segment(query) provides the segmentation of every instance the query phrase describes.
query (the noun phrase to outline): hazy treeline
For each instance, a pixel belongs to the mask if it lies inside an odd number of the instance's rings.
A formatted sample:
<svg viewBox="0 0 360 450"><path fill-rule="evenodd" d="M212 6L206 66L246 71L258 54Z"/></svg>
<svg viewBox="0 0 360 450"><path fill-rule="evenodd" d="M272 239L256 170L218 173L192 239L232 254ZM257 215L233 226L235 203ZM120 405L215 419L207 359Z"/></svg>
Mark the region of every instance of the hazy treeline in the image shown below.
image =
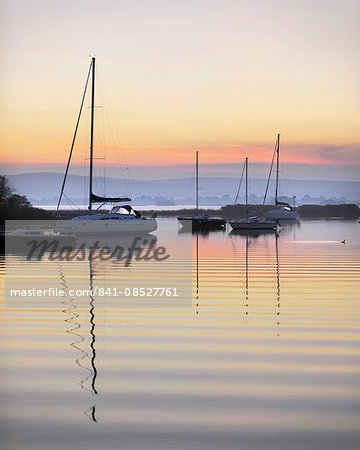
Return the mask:
<svg viewBox="0 0 360 450"><path fill-rule="evenodd" d="M321 206L317 205L303 205L298 208L301 217L314 218L320 218L339 217L347 219L355 219L360 217L360 209L358 205L354 204L341 204L335 205L334 204Z"/></svg>
<svg viewBox="0 0 360 450"><path fill-rule="evenodd" d="M20 220L51 219L52 215L51 212L38 208L33 207L25 195L23 196L15 193L12 186L5 175L0 175L0 225L4 225L5 220Z"/></svg>
<svg viewBox="0 0 360 450"><path fill-rule="evenodd" d="M157 216L165 217L192 216L198 214L206 214L213 217L217 216L227 219L238 219L253 215L261 216L266 211L274 209L274 205L253 205L237 204L224 206L219 209L207 209L199 208L198 213L195 208L189 209L186 208L177 210L165 210L157 211ZM339 205L303 205L293 209L297 210L302 218L325 218L338 217L346 219L355 219L360 217L360 208L354 204L343 204ZM89 214L88 210L68 210L61 211L59 215L53 211L54 216L60 216L65 219L70 219L74 217ZM148 216L152 214L152 211L141 211L140 207L140 211L143 216Z"/></svg>
<svg viewBox="0 0 360 450"><path fill-rule="evenodd" d="M26 196L16 194L11 184L5 175L0 175L0 224L3 225L6 220L34 220L51 219L55 217L55 212L33 207ZM338 217L348 219L355 219L360 217L360 208L355 204L340 204L318 205L308 204L299 206L295 208L299 213L301 218L323 218ZM211 216L219 216L228 219L236 219L245 217L248 215L257 215L261 218L261 213L275 208L273 205L252 205L237 204L223 206L219 209L199 209L198 214L207 214ZM193 215L197 213L195 209L183 209L179 210L168 210L158 211L158 216L170 216ZM88 214L88 210L70 210L68 211L61 211L61 215L66 216L63 218L70 218L84 214ZM142 211L144 217L152 213L149 211Z"/></svg>
<svg viewBox="0 0 360 450"><path fill-rule="evenodd" d="M342 204L338 205L302 205L294 209L298 211L301 218L325 218L338 217L346 219L355 219L360 217L360 207L354 204ZM236 219L243 218L247 216L256 215L261 217L263 212L274 209L274 205L255 205L247 206L242 204L224 206L219 209L199 209L198 214L207 214L210 216L217 216L228 219ZM170 216L193 215L197 214L195 209L183 209L175 211L171 210L161 211L157 212L159 216Z"/></svg>

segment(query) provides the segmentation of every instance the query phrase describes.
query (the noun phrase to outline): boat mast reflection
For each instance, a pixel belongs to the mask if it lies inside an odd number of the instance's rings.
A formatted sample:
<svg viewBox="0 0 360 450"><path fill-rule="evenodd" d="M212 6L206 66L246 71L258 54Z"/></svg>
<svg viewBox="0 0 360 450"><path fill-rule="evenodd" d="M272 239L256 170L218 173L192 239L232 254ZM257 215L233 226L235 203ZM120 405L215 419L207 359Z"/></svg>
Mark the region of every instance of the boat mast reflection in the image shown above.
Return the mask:
<svg viewBox="0 0 360 450"><path fill-rule="evenodd" d="M91 365L93 374L91 378L91 389L94 394L98 394L98 392L95 385L97 376L98 374L97 369L95 364L96 356L95 341L96 343L95 325L94 302L94 297L90 294L90 308L89 312L90 316L90 327L91 325L90 331L91 339L90 346L92 355L91 358ZM90 257L89 260L90 285L90 292L93 292L93 276L92 257Z"/></svg>
<svg viewBox="0 0 360 450"><path fill-rule="evenodd" d="M281 301L280 300L281 291L280 286L280 272L279 249L279 233L269 232L257 230L249 230L237 231L233 230L230 234L230 237L239 236L243 237L245 241L245 290L244 294L245 306L245 315L249 314L248 310L249 304L249 248L251 244L251 238L257 239L261 236L263 237L271 235L274 235L275 241L275 258L276 280L276 316L280 316ZM280 321L278 319L277 324L280 325ZM233 244L234 251L236 251L236 248Z"/></svg>
<svg viewBox="0 0 360 450"><path fill-rule="evenodd" d="M246 311L245 309L245 314L248 315L248 310L249 302L248 304L249 292L249 277L248 258L249 239L249 235L247 233L246 238L246 243L245 262L245 305Z"/></svg>
<svg viewBox="0 0 360 450"><path fill-rule="evenodd" d="M199 304L198 302L199 298L199 232L196 232L196 314L198 314L198 310Z"/></svg>
<svg viewBox="0 0 360 450"><path fill-rule="evenodd" d="M279 248L278 241L279 237L278 233L275 233L275 240L276 260L276 267L277 283L276 287L277 297L277 305L278 309L277 316L280 316L280 305L281 307L280 300L280 275L279 256ZM280 321L278 320L277 324L280 325Z"/></svg>
<svg viewBox="0 0 360 450"><path fill-rule="evenodd" d="M94 300L92 296L90 296L90 307L89 311L90 317L90 332L91 338L90 347L92 352L91 361L91 369L84 365L83 366L83 361L89 357L89 354L78 345L85 341L85 337L78 332L81 328L81 323L76 321L80 315L76 312L77 306L74 302L74 297L67 296L66 295L67 300L61 301L66 307L61 311L67 314L71 314L71 317L65 319L64 321L74 327L71 328L65 331L74 336L76 340L70 343L69 345L81 353L81 357L76 358L75 363L80 367L87 370L90 374L88 376L81 380L79 384L81 388L94 394L98 394L95 384L97 373L95 362L96 356L95 343L96 339L95 330ZM60 282L64 292L69 293L69 288L67 284L61 260L59 263ZM97 422L95 415L96 405L94 405L88 410L84 411L84 414L92 421ZM92 263L90 258L90 289L92 289ZM87 386L87 382L90 379L91 390Z"/></svg>
<svg viewBox="0 0 360 450"><path fill-rule="evenodd" d="M96 423L98 422L95 415L96 411L96 405L93 405L92 407L85 411L84 410L84 415L89 419Z"/></svg>
<svg viewBox="0 0 360 450"><path fill-rule="evenodd" d="M112 251L116 246L120 246L124 248L129 248L134 240L134 236L121 236L99 237L90 235L77 240L77 247L83 246L88 249L89 291L90 292L88 314L89 314L90 354L74 344L73 342L72 346L81 352L82 356L75 361L81 367L86 369L90 374L80 382L81 388L90 392L96 395L100 394L97 387L98 377L98 370L96 364L97 353L96 350L96 300L91 293L95 292L95 284L98 259L98 253L89 251L94 242L98 243L100 251L102 247L107 247ZM153 246L157 241L157 237L150 234L136 236L141 240L138 251L150 248L154 252ZM96 404L93 404L88 410L84 411L84 415L93 422L98 422L96 415ZM85 338L75 331L81 328L80 323L76 322L76 328L69 331L80 339L77 343L85 341ZM104 262L104 268L108 267L108 264L120 266L123 264L115 258L113 258L106 263ZM86 358L90 358L90 367L83 366L80 361ZM73 317L65 320L71 323L80 315L74 312L72 307ZM68 289L65 282L65 276L62 274L63 285ZM69 312L68 308L63 312Z"/></svg>

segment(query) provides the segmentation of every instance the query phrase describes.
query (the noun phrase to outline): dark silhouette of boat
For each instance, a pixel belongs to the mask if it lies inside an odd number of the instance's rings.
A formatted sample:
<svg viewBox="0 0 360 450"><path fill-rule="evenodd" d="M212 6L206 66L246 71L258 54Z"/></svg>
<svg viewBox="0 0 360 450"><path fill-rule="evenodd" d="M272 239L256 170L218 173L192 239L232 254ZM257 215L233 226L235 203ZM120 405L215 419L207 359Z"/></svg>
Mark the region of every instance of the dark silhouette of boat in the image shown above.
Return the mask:
<svg viewBox="0 0 360 450"><path fill-rule="evenodd" d="M176 217L184 229L195 231L203 231L224 229L226 225L226 220L221 218L217 218L211 217L205 214L199 214L199 210L198 193L199 189L198 180L198 151L196 151L196 215L192 216L184 216Z"/></svg>

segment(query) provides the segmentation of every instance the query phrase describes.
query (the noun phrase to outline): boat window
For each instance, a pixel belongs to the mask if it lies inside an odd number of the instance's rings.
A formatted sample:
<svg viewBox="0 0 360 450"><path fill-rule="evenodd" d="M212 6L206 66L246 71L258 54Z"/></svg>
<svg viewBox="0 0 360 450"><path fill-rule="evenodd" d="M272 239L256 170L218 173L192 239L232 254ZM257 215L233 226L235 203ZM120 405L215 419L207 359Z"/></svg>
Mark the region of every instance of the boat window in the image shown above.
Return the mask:
<svg viewBox="0 0 360 450"><path fill-rule="evenodd" d="M130 209L128 209L123 207L118 207L117 214L129 214L132 212L128 210Z"/></svg>

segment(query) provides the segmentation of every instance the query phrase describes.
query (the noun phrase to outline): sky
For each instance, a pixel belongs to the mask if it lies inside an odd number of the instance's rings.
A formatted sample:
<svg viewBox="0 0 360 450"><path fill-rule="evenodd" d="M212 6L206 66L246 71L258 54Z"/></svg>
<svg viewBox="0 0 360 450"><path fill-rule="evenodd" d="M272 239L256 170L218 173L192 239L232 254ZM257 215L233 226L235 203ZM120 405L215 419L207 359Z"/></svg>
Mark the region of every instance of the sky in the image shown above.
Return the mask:
<svg viewBox="0 0 360 450"><path fill-rule="evenodd" d="M62 172L67 160L91 55L96 56L97 80L95 147L99 158L105 158L109 173L113 176L119 162L130 168L134 178L166 178L186 175L194 163L194 150L199 150L203 173L215 176L234 176L246 156L266 178L277 134L281 132L281 156L289 178L352 180L360 180L360 63L359 52L360 32L360 2L356 0L260 0L256 1L226 0L85 0L0 0L0 121L0 140L2 173L52 171ZM80 173L88 155L88 119L83 118L72 169L76 173ZM108 118L113 125L104 125Z"/></svg>

